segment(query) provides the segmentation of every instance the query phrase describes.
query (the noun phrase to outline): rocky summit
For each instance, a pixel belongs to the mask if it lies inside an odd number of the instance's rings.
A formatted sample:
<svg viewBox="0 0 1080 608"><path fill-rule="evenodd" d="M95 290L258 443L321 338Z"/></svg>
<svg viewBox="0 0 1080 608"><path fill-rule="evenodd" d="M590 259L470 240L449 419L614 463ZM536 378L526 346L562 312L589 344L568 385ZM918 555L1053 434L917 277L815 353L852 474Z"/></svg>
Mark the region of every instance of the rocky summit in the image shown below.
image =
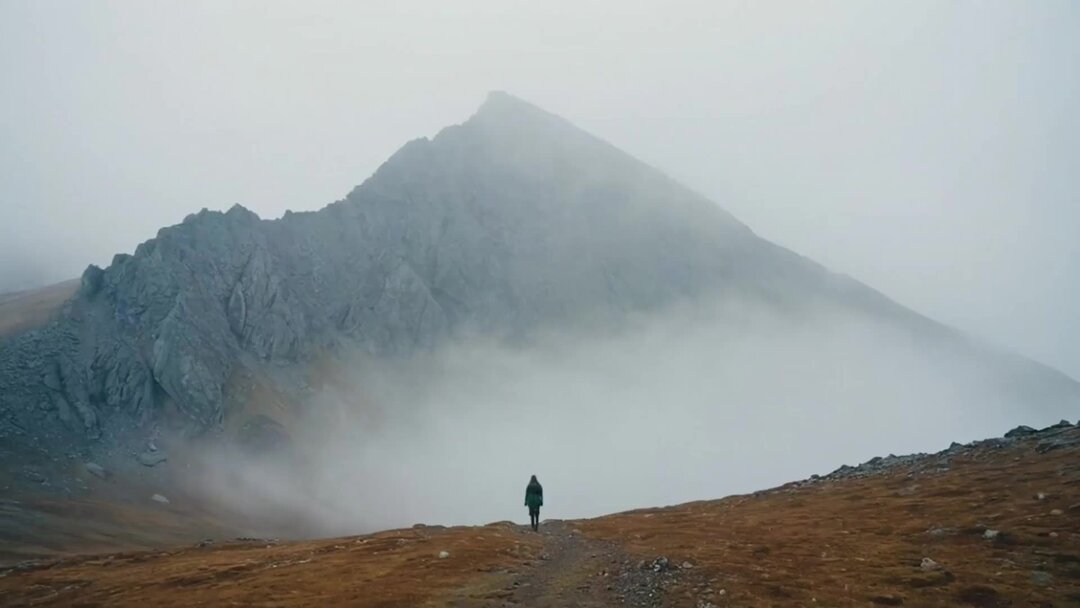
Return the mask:
<svg viewBox="0 0 1080 608"><path fill-rule="evenodd" d="M1077 402L1080 386L1067 376L1025 359L981 347L953 330L910 311L868 287L760 238L714 203L562 119L505 93L493 93L470 120L404 146L344 199L319 210L265 221L239 205L223 213L204 210L160 231L130 254L118 254L107 268L87 267L77 291L49 321L0 336L0 449L11 455L71 453L101 445L135 445L146 467L167 459L146 446L164 426L192 436L219 429L251 399L246 377L273 377L273 390L291 404L304 404L308 387L299 370L321 358L357 351L380 357L404 357L458 334L479 333L520 340L547 324L604 328L630 314L709 294L732 294L791 311L820 305L866 316L900 328L915 341L945 345L986 370L1022 400Z"/></svg>

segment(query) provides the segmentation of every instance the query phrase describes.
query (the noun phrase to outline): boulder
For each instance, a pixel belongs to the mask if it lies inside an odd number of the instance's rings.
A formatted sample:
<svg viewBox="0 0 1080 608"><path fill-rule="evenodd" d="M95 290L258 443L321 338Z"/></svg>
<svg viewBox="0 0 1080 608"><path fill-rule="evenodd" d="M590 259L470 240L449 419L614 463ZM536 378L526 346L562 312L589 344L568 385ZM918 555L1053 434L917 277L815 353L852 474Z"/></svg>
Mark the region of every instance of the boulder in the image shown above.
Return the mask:
<svg viewBox="0 0 1080 608"><path fill-rule="evenodd" d="M258 414L248 420L242 425L237 434L237 439L239 446L250 453L258 455L262 454L281 453L291 448L291 439L284 426L273 419L263 414Z"/></svg>
<svg viewBox="0 0 1080 608"><path fill-rule="evenodd" d="M1036 434L1037 432L1034 428L1024 425L1020 425L1005 433L1004 438L1018 438L1025 437Z"/></svg>
<svg viewBox="0 0 1080 608"><path fill-rule="evenodd" d="M137 459L140 464L149 467L153 467L166 461L167 457L165 453L161 451L151 451L147 450L138 454Z"/></svg>

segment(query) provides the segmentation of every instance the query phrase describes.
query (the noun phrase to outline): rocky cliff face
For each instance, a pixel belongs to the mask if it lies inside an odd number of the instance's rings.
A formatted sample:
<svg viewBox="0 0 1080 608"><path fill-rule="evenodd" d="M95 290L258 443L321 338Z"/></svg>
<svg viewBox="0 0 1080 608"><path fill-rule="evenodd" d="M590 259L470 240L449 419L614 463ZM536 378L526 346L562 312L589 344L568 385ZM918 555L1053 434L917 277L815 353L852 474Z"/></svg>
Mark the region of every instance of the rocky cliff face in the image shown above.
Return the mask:
<svg viewBox="0 0 1080 608"><path fill-rule="evenodd" d="M404 356L465 330L519 336L548 323L607 324L628 312L650 310L685 297L728 292L795 309L814 303L837 307L903 326L917 339L944 342L1014 379L1018 391L1039 399L1076 399L1080 391L1073 380L1037 364L980 350L950 330L901 307L867 287L761 239L714 204L560 118L498 92L466 123L444 129L437 137L409 142L345 199L314 213L289 213L277 220L263 220L239 205L224 213L203 211L161 231L130 255L117 255L108 269L88 268L77 293L54 324L0 341L0 443L11 450L85 445L104 438L142 437L166 415L193 434L219 428L229 413L229 379L247 369L298 367L322 354L357 348L378 356Z"/></svg>

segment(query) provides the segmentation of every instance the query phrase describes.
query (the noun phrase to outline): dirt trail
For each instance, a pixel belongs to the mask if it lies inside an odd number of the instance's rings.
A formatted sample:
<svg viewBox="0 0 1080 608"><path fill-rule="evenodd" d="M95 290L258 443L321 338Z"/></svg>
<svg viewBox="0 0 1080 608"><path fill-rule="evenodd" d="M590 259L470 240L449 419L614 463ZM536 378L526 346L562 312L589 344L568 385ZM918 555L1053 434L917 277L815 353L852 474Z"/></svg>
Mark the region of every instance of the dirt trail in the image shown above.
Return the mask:
<svg viewBox="0 0 1080 608"><path fill-rule="evenodd" d="M549 521L542 524L538 535L543 542L538 559L523 563L526 567L511 577L494 577L470 589L463 589L454 597L441 600L436 604L464 608L481 608L526 606L539 608L633 606L654 608L664 605L663 599L666 590L676 583L680 573L675 567L661 563L655 565L630 558L612 543L585 537L575 526L575 522Z"/></svg>

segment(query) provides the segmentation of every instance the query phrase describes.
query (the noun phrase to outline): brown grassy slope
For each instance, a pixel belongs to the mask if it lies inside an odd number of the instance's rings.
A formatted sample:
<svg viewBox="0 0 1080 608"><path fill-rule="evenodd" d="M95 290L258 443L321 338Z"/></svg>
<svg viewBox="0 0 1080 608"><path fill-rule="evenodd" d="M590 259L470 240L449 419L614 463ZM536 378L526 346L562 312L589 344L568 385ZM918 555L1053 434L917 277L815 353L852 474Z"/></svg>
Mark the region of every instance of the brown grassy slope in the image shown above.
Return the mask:
<svg viewBox="0 0 1080 608"><path fill-rule="evenodd" d="M101 553L153 549L187 543L199 538L226 537L249 533L251 529L239 527L235 521L225 521L215 513L185 505L186 500L164 505L151 501L147 492L134 500L126 496L56 496L24 493L0 498L0 567L29 559L53 559L76 554Z"/></svg>
<svg viewBox="0 0 1080 608"><path fill-rule="evenodd" d="M168 456L168 466L150 469L123 455L115 461L100 460L109 472L107 479L96 478L79 463L59 464L37 462L24 468L48 480L48 484L28 479L19 467L0 467L0 568L24 560L53 559L80 554L159 549L190 543L209 537L223 538L271 535L296 539L325 536L325 528L302 513L290 512L276 506L261 511L249 504L240 513L237 506L207 490L206 476L221 472L215 458L204 458L205 453L231 454L228 450L244 443L245 425L260 418L276 421L287 435L294 427L298 409L289 405L288 397L274 390L273 383L245 369L230 378L229 390L234 396L223 434L179 441L165 435L155 441ZM331 385L360 401L364 392L349 381L348 372L326 357L312 365L308 380L319 389ZM366 417L359 421L346 420L347 411L322 408L323 424L361 423L371 428L379 421L361 407ZM243 451L247 457L270 458L275 451L256 452ZM171 502L165 506L151 500L152 494L164 494ZM293 464L304 461L304 452L287 452ZM305 426L317 429L309 412ZM280 445L284 462L284 450L292 446ZM223 485L228 476L216 477Z"/></svg>
<svg viewBox="0 0 1080 608"><path fill-rule="evenodd" d="M0 294L0 337L18 333L44 325L58 312L64 302L74 294L79 285L79 279L73 279L42 288L12 293Z"/></svg>
<svg viewBox="0 0 1080 608"><path fill-rule="evenodd" d="M383 532L366 536L278 544L271 541L232 542L220 546L198 547L63 560L48 568L10 574L0 580L0 604L12 606L48 605L65 606L218 606L241 605L282 606L416 606L485 577L506 575L534 556L539 546L538 538L506 523L473 528L419 528ZM438 556L443 550L451 555L444 560Z"/></svg>
<svg viewBox="0 0 1080 608"><path fill-rule="evenodd" d="M880 472L794 483L755 494L614 515L549 527L539 536L506 523L473 528L397 530L362 537L283 543L249 542L67 559L23 569L0 570L0 605L111 606L251 605L268 606L501 606L517 597L522 605L618 605L627 594L618 584L637 560L667 556L673 564L692 563L661 587L647 588L647 602L635 605L691 607L762 606L1080 606L1080 427L1064 427L1025 439L987 442L897 464ZM522 591L529 584L551 587L563 580L565 589ZM927 556L941 567L924 571L919 564ZM611 541L614 553L600 555L600 541ZM549 532L561 529L582 530L584 537ZM1000 531L994 539L984 538L987 529ZM582 559L563 559L568 552Z"/></svg>
<svg viewBox="0 0 1080 608"><path fill-rule="evenodd" d="M875 603L912 606L1080 606L1080 426L1062 433L1073 440L1071 446L1041 453L1035 438L1000 447L960 448L946 455L869 477L797 483L757 494L616 515L580 522L586 535L619 541L626 550L642 557L669 556L676 564L688 559L712 580L712 601L718 605L747 606L798 605L863 606ZM919 567L924 556L937 561L942 569L925 571ZM984 537L986 528L1001 531L993 541Z"/></svg>

